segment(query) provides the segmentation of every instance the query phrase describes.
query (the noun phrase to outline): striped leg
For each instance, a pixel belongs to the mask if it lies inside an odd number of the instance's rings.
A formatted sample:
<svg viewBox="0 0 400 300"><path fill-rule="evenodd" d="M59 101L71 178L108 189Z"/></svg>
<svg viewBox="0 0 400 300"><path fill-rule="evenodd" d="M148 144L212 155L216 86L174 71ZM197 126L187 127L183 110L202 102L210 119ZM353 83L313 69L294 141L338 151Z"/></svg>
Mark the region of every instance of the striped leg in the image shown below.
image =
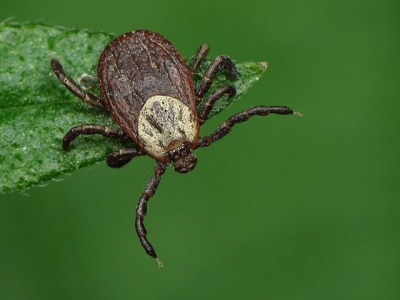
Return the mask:
<svg viewBox="0 0 400 300"><path fill-rule="evenodd" d="M56 59L52 59L51 61L51 65L54 72L63 85L66 87L74 94L85 102L94 106L102 108L106 108L104 103L101 99L90 93L85 93L73 79L65 73L61 64Z"/></svg>
<svg viewBox="0 0 400 300"><path fill-rule="evenodd" d="M140 148L123 148L111 153L107 158L107 164L109 167L116 168L120 168L130 162L134 157L146 155L146 153Z"/></svg>
<svg viewBox="0 0 400 300"><path fill-rule="evenodd" d="M204 60L206 58L209 51L209 46L206 44L202 44L199 48L197 52L196 57L193 63L189 67L193 73L197 70L200 65Z"/></svg>
<svg viewBox="0 0 400 300"><path fill-rule="evenodd" d="M206 94L210 87L216 74L224 69L226 69L229 71L231 80L235 80L237 77L237 71L235 66L229 56L225 55L222 55L215 58L214 60L209 66L206 72L203 77L198 90L197 89L196 96L199 98L201 98Z"/></svg>
<svg viewBox="0 0 400 300"><path fill-rule="evenodd" d="M147 202L154 196L161 179L161 177L164 173L166 169L167 165L166 163L158 162L157 163L154 168L155 169L155 173L150 179L145 187L139 200L136 209L136 216L135 225L137 233L141 243L145 250L147 254L151 256L157 260L159 267L163 267L163 264L158 259L155 251L153 247L147 238L147 231L144 224L144 219L147 214Z"/></svg>
<svg viewBox="0 0 400 300"><path fill-rule="evenodd" d="M251 117L256 115L265 116L272 114L286 115L291 114L296 114L301 115L301 113L297 112L294 113L289 107L285 106L256 106L241 112L231 117L226 121L219 126L211 135L199 138L196 148L209 146L212 143L222 138L229 133L234 125L240 123L247 121Z"/></svg>
<svg viewBox="0 0 400 300"><path fill-rule="evenodd" d="M231 97L235 95L236 94L236 90L234 86L225 86L218 89L212 93L206 101L202 109L199 113L200 125L203 125L207 119L216 101L218 100L226 94L227 94Z"/></svg>
<svg viewBox="0 0 400 300"><path fill-rule="evenodd" d="M96 124L83 124L72 128L66 133L64 137L62 146L64 150L68 150L71 142L75 140L79 135L90 135L99 134L107 138L122 139L129 139L129 137L123 132L112 128L107 126Z"/></svg>

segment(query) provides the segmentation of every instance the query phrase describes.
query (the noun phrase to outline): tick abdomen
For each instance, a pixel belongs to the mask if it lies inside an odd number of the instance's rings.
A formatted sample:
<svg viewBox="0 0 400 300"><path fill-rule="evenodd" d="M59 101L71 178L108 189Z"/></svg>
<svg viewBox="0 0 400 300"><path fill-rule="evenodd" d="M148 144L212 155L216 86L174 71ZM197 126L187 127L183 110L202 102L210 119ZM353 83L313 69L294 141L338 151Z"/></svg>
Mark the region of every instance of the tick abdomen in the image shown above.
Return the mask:
<svg viewBox="0 0 400 300"><path fill-rule="evenodd" d="M138 138L144 149L150 156L162 160L168 160L168 152L180 147L185 141L192 145L197 141L198 135L198 124L193 113L187 105L176 99L168 96L156 95L148 99L145 103L140 112L138 123Z"/></svg>

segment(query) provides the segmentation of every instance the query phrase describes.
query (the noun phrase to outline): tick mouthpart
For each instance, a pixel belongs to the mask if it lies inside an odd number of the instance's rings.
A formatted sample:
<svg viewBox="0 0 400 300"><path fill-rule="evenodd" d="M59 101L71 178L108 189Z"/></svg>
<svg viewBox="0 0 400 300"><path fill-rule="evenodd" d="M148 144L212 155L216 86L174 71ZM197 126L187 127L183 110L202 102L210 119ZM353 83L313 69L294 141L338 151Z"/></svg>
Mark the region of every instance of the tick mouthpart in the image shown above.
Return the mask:
<svg viewBox="0 0 400 300"><path fill-rule="evenodd" d="M184 142L181 146L176 149L172 150L169 154L170 158L173 163L175 171L179 172L180 173L186 173L194 169L197 163L197 157L192 153L190 149L190 145L188 142Z"/></svg>
<svg viewBox="0 0 400 300"><path fill-rule="evenodd" d="M194 169L197 163L197 158L194 154L190 152L188 155L180 157L178 160L174 161L173 162L174 167L175 171L181 173L185 173L189 172Z"/></svg>

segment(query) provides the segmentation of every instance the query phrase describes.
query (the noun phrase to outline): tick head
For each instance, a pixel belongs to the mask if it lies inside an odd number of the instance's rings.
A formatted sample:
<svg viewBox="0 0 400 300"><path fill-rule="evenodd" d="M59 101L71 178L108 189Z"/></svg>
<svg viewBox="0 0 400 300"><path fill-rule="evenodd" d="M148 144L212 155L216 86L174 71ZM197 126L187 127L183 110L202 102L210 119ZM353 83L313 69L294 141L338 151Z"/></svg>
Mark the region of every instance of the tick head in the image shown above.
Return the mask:
<svg viewBox="0 0 400 300"><path fill-rule="evenodd" d="M184 156L179 159L175 161L173 161L175 171L179 172L180 173L186 173L192 170L196 166L197 162L197 157L192 153L187 154L189 155Z"/></svg>
<svg viewBox="0 0 400 300"><path fill-rule="evenodd" d="M180 173L186 173L194 169L197 163L197 157L191 152L189 143L183 143L182 146L175 150L170 152L170 157L173 163L175 171L176 171Z"/></svg>

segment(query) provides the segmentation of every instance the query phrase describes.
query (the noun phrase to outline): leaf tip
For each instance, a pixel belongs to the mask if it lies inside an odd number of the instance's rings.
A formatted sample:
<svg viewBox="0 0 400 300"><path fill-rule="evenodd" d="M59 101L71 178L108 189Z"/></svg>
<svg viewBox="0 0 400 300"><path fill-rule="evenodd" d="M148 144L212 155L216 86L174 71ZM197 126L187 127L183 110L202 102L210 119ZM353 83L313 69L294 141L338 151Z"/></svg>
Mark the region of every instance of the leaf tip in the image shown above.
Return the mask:
<svg viewBox="0 0 400 300"><path fill-rule="evenodd" d="M264 71L268 68L268 62L260 62L260 68L263 72Z"/></svg>

